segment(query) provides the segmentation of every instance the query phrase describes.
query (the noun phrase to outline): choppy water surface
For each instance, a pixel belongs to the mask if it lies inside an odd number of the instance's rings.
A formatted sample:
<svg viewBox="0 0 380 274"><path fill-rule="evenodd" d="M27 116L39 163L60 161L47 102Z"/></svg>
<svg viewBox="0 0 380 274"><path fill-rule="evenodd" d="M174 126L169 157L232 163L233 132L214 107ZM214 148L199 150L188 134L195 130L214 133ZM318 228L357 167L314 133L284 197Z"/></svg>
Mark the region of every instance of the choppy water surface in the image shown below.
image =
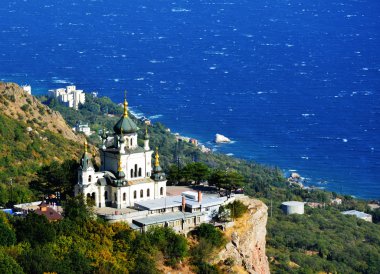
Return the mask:
<svg viewBox="0 0 380 274"><path fill-rule="evenodd" d="M61 87L72 82L85 91L95 90L120 102L125 88L129 90L129 101L134 110L163 122L174 131L196 137L210 146L215 133L221 133L233 139L235 143L214 148L220 151L278 166L286 170L295 169L313 184L367 198L380 198L380 109L379 105L380 73L380 2L374 0L360 1L308 1L304 0L266 1L262 0L198 1L116 0L112 1L46 0L4 1L0 7L0 79L32 84L33 93L45 93L47 89Z"/></svg>

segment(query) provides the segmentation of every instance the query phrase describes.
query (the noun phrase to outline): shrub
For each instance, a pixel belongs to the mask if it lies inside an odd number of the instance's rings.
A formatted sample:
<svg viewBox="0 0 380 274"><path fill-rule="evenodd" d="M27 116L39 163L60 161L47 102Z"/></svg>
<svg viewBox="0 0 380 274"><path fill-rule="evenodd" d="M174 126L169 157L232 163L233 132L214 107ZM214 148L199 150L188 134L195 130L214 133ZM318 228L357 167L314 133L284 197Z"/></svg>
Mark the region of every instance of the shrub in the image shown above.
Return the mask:
<svg viewBox="0 0 380 274"><path fill-rule="evenodd" d="M220 247L225 244L226 241L222 232L217 228L210 224L203 223L196 229L196 233L199 239L204 239L210 243L213 247Z"/></svg>
<svg viewBox="0 0 380 274"><path fill-rule="evenodd" d="M236 200L234 202L227 205L226 208L228 208L230 211L231 217L234 218L238 218L242 216L243 214L247 212L248 208L248 207L241 202L242 201Z"/></svg>
<svg viewBox="0 0 380 274"><path fill-rule="evenodd" d="M217 268L217 267L208 263L204 262L200 262L195 266L197 267L196 272L196 273L203 274L216 274L220 273Z"/></svg>
<svg viewBox="0 0 380 274"><path fill-rule="evenodd" d="M0 221L0 245L3 246L9 246L15 244L16 240L16 237L14 231L10 229L7 225L1 222L1 219Z"/></svg>
<svg viewBox="0 0 380 274"><path fill-rule="evenodd" d="M5 252L1 251L0 252L0 273L5 273L16 274L20 273L20 274L24 273L23 270L12 257L6 254Z"/></svg>
<svg viewBox="0 0 380 274"><path fill-rule="evenodd" d="M178 264L187 254L188 250L187 240L182 236L174 232L171 228L153 227L147 233L149 240L153 246L156 246L158 250L162 252L165 258L165 262L167 265L174 266Z"/></svg>
<svg viewBox="0 0 380 274"><path fill-rule="evenodd" d="M27 104L25 104L21 106L21 109L25 112L29 109L29 105Z"/></svg>

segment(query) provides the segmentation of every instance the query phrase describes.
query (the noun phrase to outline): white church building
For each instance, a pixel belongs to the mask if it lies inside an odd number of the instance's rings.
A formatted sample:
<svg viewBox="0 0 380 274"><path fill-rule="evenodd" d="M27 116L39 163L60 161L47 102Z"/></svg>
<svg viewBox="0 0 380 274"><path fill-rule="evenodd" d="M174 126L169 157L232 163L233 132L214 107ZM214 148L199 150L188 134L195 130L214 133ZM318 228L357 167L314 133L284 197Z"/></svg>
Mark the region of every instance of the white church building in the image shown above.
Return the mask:
<svg viewBox="0 0 380 274"><path fill-rule="evenodd" d="M152 156L153 152L149 146L149 135L147 130L144 135L144 147L138 146L138 127L128 115L128 104L126 100L124 102L124 112L122 116L113 128L114 132L110 137L104 130L102 136L102 146L100 150L101 165L99 171L95 171L91 159L91 154L87 152L87 143L85 143L85 150L78 171L78 181L75 187L75 195L82 194L86 197L93 199L97 207L112 207L120 209L134 206L136 202L152 200L162 198L166 196L166 177L160 166L158 151L156 151L154 165L152 168Z"/></svg>

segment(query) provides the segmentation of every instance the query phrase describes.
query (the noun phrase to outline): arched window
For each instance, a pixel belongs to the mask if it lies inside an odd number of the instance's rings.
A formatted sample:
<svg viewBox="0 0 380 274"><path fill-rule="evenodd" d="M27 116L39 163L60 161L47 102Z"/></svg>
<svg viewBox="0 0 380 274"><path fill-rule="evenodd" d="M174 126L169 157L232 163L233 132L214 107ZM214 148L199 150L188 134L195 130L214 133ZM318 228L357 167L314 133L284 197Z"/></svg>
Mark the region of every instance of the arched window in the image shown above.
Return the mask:
<svg viewBox="0 0 380 274"><path fill-rule="evenodd" d="M108 192L106 191L105 190L104 195L105 200L108 200Z"/></svg>
<svg viewBox="0 0 380 274"><path fill-rule="evenodd" d="M134 173L134 177L137 177L137 164L135 164Z"/></svg>
<svg viewBox="0 0 380 274"><path fill-rule="evenodd" d="M95 200L96 195L94 191L91 196L92 199Z"/></svg>
<svg viewBox="0 0 380 274"><path fill-rule="evenodd" d="M91 178L91 174L90 176L89 174L88 181L91 182L92 176Z"/></svg>
<svg viewBox="0 0 380 274"><path fill-rule="evenodd" d="M117 193L114 193L114 199L116 203L117 200Z"/></svg>
<svg viewBox="0 0 380 274"><path fill-rule="evenodd" d="M123 201L126 201L126 193L123 193Z"/></svg>
<svg viewBox="0 0 380 274"><path fill-rule="evenodd" d="M138 176L141 177L142 175L142 170L143 169L139 168Z"/></svg>
<svg viewBox="0 0 380 274"><path fill-rule="evenodd" d="M163 187L161 187L160 190L160 195L163 195Z"/></svg>
<svg viewBox="0 0 380 274"><path fill-rule="evenodd" d="M148 187L147 192L147 197L150 197L150 189Z"/></svg>
<svg viewBox="0 0 380 274"><path fill-rule="evenodd" d="M133 143L133 138L131 138L130 140L130 144L132 147Z"/></svg>
<svg viewBox="0 0 380 274"><path fill-rule="evenodd" d="M133 178L133 169L131 169L130 172L130 177Z"/></svg>
<svg viewBox="0 0 380 274"><path fill-rule="evenodd" d="M140 190L140 198L143 198L143 190Z"/></svg>
<svg viewBox="0 0 380 274"><path fill-rule="evenodd" d="M134 199L138 198L137 197L137 191L135 189L134 194Z"/></svg>

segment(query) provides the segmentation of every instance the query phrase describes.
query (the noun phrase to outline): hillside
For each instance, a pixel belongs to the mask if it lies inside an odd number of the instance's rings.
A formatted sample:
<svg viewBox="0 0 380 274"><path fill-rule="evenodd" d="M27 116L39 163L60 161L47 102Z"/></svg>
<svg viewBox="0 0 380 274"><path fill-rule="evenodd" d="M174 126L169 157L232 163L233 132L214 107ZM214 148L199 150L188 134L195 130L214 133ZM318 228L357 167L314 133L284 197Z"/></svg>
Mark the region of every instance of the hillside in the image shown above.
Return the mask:
<svg viewBox="0 0 380 274"><path fill-rule="evenodd" d="M38 190L29 187L29 183L36 180L42 183L47 178L42 178L44 171L48 170L52 163L63 163L74 158L76 162L82 150L80 143L84 141L84 137L75 135L59 113L42 104L34 97L25 93L18 85L10 83L0 83L0 188L0 204L4 204L10 201L12 194L13 202L26 202L34 199L43 192L49 190L39 187ZM13 182L12 189L9 189L9 183L12 178Z"/></svg>
<svg viewBox="0 0 380 274"><path fill-rule="evenodd" d="M67 124L59 112L53 110L43 104L35 97L24 92L17 84L0 82L0 112L8 116L9 117L24 123L29 127L35 130L44 131L48 130L50 132L59 134L65 138L73 141L80 142L84 140L82 136L76 135Z"/></svg>

